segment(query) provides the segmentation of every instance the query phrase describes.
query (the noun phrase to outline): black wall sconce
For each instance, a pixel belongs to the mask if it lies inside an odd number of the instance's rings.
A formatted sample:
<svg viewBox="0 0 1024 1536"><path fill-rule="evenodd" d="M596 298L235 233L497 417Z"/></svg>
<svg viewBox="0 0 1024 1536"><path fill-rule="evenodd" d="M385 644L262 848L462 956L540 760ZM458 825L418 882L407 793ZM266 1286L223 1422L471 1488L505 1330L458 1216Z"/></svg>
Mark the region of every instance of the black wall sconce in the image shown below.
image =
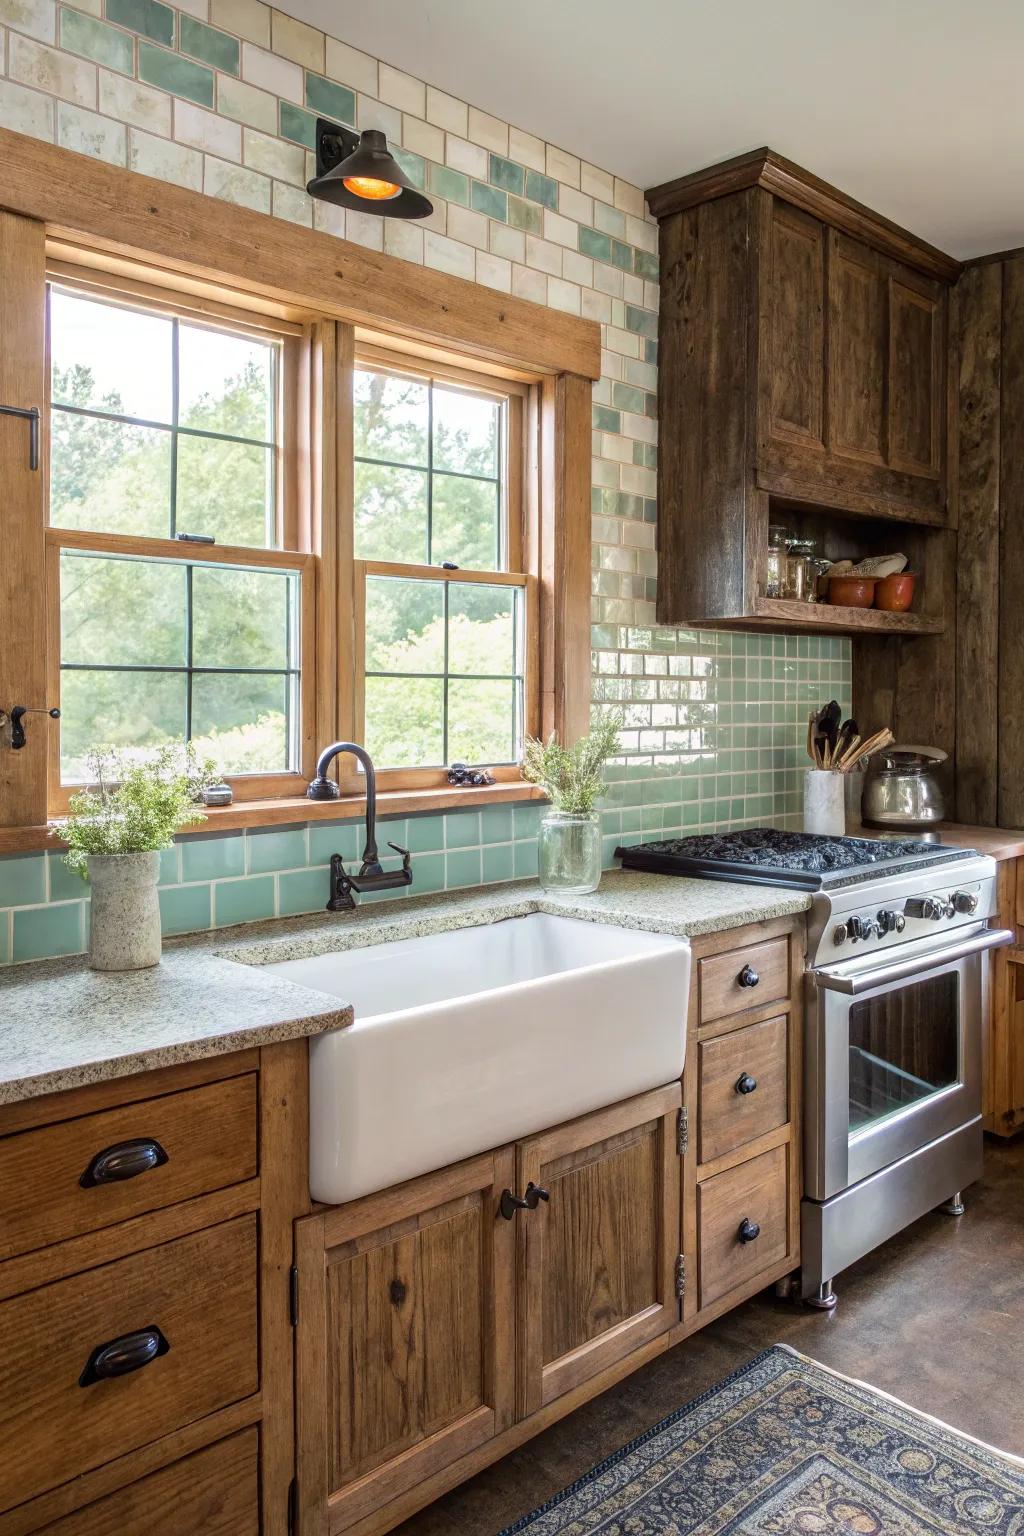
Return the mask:
<svg viewBox="0 0 1024 1536"><path fill-rule="evenodd" d="M433 205L412 183L389 150L385 133L369 128L360 134L325 119L316 119L316 176L306 186L311 196L345 208L389 218L413 219L426 218L433 210Z"/></svg>

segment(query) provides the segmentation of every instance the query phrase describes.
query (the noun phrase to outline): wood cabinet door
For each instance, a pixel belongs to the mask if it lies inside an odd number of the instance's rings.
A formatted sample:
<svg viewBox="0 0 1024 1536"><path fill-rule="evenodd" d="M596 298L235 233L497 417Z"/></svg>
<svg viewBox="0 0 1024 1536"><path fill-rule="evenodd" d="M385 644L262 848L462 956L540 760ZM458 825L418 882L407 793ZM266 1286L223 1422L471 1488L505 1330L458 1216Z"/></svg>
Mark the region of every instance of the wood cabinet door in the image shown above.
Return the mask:
<svg viewBox="0 0 1024 1536"><path fill-rule="evenodd" d="M517 1212L519 1261L518 1322L520 1413L539 1409L678 1323L681 1314L676 1292L676 1263L680 1248L680 1160L677 1144L681 1089L678 1082L522 1141L517 1148L517 1191L523 1197L532 1183L547 1193L533 1208Z"/></svg>
<svg viewBox="0 0 1024 1536"><path fill-rule="evenodd" d="M888 355L887 287L883 259L865 244L829 230L828 324L829 344L828 433L830 452L884 469L886 462L886 378Z"/></svg>
<svg viewBox="0 0 1024 1536"><path fill-rule="evenodd" d="M493 1437L511 1423L514 1411L515 1225L498 1214L501 1192L515 1183L515 1150L506 1148L305 1219L296 1224L297 1298L296 1392L299 1529L306 1536L343 1530Z"/></svg>
<svg viewBox="0 0 1024 1536"><path fill-rule="evenodd" d="M792 206L765 194L762 210L763 281L762 309L768 323L761 377L762 436L767 438L769 457L779 459L790 449L786 464L792 465L793 451L811 454L810 463L819 462L824 451L825 385L824 325L826 230L820 222Z"/></svg>
<svg viewBox="0 0 1024 1536"><path fill-rule="evenodd" d="M945 304L941 286L891 262L888 266L888 313L887 462L890 470L938 482L942 466L942 451L945 338Z"/></svg>

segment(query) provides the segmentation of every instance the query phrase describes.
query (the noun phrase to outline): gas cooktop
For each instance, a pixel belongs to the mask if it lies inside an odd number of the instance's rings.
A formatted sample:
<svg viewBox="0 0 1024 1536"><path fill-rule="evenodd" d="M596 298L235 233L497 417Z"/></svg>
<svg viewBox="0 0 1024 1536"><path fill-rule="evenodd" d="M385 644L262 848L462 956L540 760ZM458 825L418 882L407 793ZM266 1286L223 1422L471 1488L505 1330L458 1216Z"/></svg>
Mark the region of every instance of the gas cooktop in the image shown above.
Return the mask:
<svg viewBox="0 0 1024 1536"><path fill-rule="evenodd" d="M875 839L826 836L761 828L656 841L615 849L624 868L669 874L688 875L742 883L768 884L813 891L878 879L905 871L976 856L970 850L912 839Z"/></svg>

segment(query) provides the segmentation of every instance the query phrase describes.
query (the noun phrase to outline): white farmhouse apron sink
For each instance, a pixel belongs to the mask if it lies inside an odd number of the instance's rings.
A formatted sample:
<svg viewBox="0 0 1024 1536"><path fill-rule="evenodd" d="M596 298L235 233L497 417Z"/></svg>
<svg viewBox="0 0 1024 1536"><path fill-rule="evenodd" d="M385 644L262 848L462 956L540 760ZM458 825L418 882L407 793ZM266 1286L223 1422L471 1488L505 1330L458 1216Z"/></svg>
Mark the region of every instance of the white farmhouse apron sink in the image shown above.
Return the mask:
<svg viewBox="0 0 1024 1536"><path fill-rule="evenodd" d="M673 1081L683 1072L690 957L688 940L543 914L530 916L269 965L266 969L286 979L342 998L354 1006L354 1024L310 1041L310 1181L313 1200L337 1205Z"/></svg>

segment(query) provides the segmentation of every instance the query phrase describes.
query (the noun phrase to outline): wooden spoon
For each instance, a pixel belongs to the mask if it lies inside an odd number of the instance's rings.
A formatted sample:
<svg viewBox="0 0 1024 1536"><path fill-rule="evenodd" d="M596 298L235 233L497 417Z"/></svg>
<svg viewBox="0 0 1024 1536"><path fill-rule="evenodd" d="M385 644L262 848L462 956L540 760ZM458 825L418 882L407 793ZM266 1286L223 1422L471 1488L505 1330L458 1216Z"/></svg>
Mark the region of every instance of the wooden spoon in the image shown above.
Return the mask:
<svg viewBox="0 0 1024 1536"><path fill-rule="evenodd" d="M884 728L860 744L855 753L849 755L844 767L844 771L849 771L859 762L874 754L895 741L893 733L888 728Z"/></svg>

